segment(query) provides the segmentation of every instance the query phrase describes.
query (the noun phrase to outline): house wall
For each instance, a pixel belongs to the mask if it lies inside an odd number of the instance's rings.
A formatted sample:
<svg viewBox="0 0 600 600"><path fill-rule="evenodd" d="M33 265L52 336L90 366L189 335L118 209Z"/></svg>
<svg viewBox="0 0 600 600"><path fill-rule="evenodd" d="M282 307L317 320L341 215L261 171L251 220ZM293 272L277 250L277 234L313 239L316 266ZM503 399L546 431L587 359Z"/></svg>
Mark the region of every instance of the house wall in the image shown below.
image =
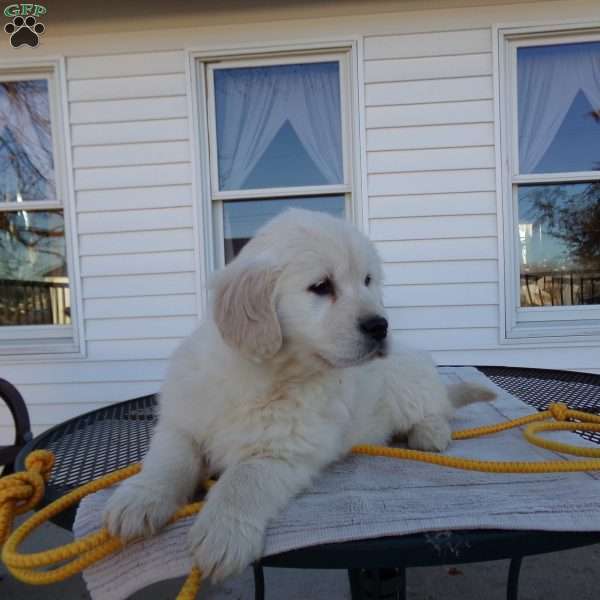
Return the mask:
<svg viewBox="0 0 600 600"><path fill-rule="evenodd" d="M494 25L555 23L600 19L600 5L594 0L505 4L442 2L373 3L367 16L351 1L345 16L325 14L324 4L290 5L288 15L277 8L277 23L240 21L240 9L231 8L230 17L208 26L201 13L168 15L169 28L158 28L156 10L147 17L122 15L115 30L107 32L106 21L98 21L97 33L84 32L68 19L57 23L55 35L50 24L40 48L14 50L3 44L0 62L47 57L64 57L66 78L70 196L64 200L74 206L80 280L75 282L82 299L85 357L0 357L0 375L16 384L26 398L36 432L75 415L106 404L156 391L165 372L166 359L182 337L192 331L202 311L205 257L203 231L199 224L203 197L192 127L188 50L213 51L297 43L355 42L357 50L358 124L357 160L363 186L356 193L364 218L357 223L374 239L384 261L386 278L385 296L396 338L433 351L437 362L448 364L507 364L600 371L600 345L541 342L508 346L499 343L500 303L499 199L496 190L492 33ZM0 444L13 435L9 413L0 406ZM84 26L92 30L93 14Z"/></svg>

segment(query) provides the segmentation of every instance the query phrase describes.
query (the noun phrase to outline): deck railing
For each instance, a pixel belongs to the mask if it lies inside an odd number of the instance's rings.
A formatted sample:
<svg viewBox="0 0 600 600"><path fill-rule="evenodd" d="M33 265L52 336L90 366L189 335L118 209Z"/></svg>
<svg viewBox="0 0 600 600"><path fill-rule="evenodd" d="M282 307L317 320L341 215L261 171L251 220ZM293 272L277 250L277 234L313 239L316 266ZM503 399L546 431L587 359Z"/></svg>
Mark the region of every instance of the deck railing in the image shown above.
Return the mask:
<svg viewBox="0 0 600 600"><path fill-rule="evenodd" d="M31 281L0 279L0 325L62 325L70 323L70 307L69 284L65 282Z"/></svg>
<svg viewBox="0 0 600 600"><path fill-rule="evenodd" d="M538 271L530 273L521 273L521 306L551 306L600 304L600 271Z"/></svg>

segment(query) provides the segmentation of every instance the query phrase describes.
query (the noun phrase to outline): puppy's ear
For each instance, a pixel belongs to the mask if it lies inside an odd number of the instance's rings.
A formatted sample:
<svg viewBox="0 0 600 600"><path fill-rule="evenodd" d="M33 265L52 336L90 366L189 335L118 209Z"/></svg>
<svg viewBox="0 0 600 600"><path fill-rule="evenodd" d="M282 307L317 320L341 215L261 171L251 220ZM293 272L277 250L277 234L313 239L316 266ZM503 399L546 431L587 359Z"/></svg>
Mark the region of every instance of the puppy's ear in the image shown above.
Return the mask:
<svg viewBox="0 0 600 600"><path fill-rule="evenodd" d="M282 335L275 304L275 289L279 272L268 264L253 261L252 263L232 264L219 273L215 281L214 318L223 339L230 345L237 348L253 360L260 361L270 358L276 354L282 345Z"/></svg>

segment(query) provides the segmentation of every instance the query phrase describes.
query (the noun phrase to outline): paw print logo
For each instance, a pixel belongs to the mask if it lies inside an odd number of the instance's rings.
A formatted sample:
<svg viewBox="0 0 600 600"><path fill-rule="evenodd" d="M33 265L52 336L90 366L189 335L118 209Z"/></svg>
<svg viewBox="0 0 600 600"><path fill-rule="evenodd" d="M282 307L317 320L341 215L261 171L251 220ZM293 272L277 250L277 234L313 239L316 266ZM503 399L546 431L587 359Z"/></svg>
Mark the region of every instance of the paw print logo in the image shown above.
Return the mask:
<svg viewBox="0 0 600 600"><path fill-rule="evenodd" d="M45 32L45 27L42 23L38 22L35 17L31 15L25 18L18 16L14 17L11 22L7 23L4 28L5 32L11 35L10 40L11 45L15 48L25 45L32 47L36 47L39 42L39 36Z"/></svg>

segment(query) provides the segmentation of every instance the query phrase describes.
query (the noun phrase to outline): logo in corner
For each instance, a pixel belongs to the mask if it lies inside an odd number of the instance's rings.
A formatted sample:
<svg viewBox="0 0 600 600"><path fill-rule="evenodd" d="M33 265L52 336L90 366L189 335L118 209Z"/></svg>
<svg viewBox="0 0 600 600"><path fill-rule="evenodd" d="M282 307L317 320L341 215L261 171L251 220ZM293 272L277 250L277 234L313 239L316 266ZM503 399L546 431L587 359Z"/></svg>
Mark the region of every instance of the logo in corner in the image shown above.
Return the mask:
<svg viewBox="0 0 600 600"><path fill-rule="evenodd" d="M39 43L39 36L44 34L46 28L44 24L39 21L39 17L47 13L47 9L43 5L22 3L24 4L11 4L4 9L4 15L13 19L4 25L4 31L10 35L10 44L15 48L25 45L32 47L37 47Z"/></svg>

